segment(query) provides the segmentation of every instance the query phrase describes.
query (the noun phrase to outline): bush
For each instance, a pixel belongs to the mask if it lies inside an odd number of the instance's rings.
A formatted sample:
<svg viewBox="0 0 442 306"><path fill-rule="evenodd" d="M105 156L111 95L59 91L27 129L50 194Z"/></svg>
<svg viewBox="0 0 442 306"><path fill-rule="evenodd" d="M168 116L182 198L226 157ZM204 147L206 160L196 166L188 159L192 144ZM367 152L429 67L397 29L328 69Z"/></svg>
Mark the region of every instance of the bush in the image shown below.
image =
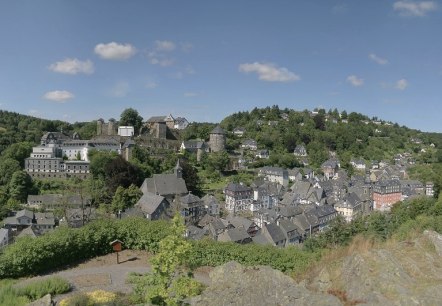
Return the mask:
<svg viewBox="0 0 442 306"><path fill-rule="evenodd" d="M24 237L6 248L0 256L0 278L12 278L38 274L70 264L112 252L112 247L108 244L115 239L123 240L125 248L134 249L142 249L154 252L158 249L159 242L167 235L169 227L168 223L164 221L147 221L141 218L129 218L122 220L98 220L78 229L60 228L37 238Z"/></svg>
<svg viewBox="0 0 442 306"><path fill-rule="evenodd" d="M52 294L52 295L64 293L69 291L70 287L69 283L65 280L61 278L57 277L53 277L46 279L32 282L27 285L20 287L14 286L16 282L12 281L8 281L4 280L0 282L0 305L17 306L26 305L30 302L38 299L48 294Z"/></svg>
<svg viewBox="0 0 442 306"><path fill-rule="evenodd" d="M65 279L58 277L52 277L47 279L39 281L35 281L23 287L17 288L17 294L21 296L27 296L31 300L35 300L40 298L48 294L55 295L64 293L70 291L70 285Z"/></svg>

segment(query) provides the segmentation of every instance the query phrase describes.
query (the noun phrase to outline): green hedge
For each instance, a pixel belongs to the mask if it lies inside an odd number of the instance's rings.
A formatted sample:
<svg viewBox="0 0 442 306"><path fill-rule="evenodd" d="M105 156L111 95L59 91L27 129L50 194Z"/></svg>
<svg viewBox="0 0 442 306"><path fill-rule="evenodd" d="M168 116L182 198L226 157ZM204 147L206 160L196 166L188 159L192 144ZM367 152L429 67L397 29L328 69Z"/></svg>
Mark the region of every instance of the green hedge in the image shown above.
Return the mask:
<svg viewBox="0 0 442 306"><path fill-rule="evenodd" d="M116 239L123 240L125 248L134 249L143 249L155 252L158 247L159 241L167 235L169 226L167 222L163 221L148 222L140 218L130 218L119 221L115 220L100 220L89 224L79 229L59 228L38 238L23 237L15 243L7 247L0 256L0 278L18 277L38 274L83 260L111 253L112 249L108 243Z"/></svg>
<svg viewBox="0 0 442 306"><path fill-rule="evenodd" d="M149 221L139 218L128 218L121 220L99 220L78 229L61 228L38 238L23 238L5 249L4 253L0 255L0 278L11 278L39 274L87 259L112 252L109 242L116 239L123 240L125 248L143 250L154 252L158 249L159 243L170 231L170 223L163 221ZM231 243L221 243L210 240L194 241L192 251L189 260L189 265L194 268L200 266L216 266L234 260L246 265L268 265L283 271L300 271L307 267L311 262L318 258L318 253L305 252L295 247L281 249L270 246L264 246L252 244L242 245Z"/></svg>

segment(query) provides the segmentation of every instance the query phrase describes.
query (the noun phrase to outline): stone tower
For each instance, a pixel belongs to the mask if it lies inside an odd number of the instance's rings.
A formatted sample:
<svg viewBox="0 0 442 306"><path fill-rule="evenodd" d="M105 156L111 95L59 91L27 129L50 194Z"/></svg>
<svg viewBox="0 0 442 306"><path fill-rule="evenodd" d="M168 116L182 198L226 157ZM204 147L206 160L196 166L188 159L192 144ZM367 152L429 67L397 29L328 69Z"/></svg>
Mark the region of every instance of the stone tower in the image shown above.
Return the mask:
<svg viewBox="0 0 442 306"><path fill-rule="evenodd" d="M225 133L223 129L218 125L211 131L210 135L209 144L211 153L212 152L216 152L223 151L225 148L225 141L226 143L225 137Z"/></svg>
<svg viewBox="0 0 442 306"><path fill-rule="evenodd" d="M103 134L103 130L104 120L101 118L97 120L97 136L101 136Z"/></svg>

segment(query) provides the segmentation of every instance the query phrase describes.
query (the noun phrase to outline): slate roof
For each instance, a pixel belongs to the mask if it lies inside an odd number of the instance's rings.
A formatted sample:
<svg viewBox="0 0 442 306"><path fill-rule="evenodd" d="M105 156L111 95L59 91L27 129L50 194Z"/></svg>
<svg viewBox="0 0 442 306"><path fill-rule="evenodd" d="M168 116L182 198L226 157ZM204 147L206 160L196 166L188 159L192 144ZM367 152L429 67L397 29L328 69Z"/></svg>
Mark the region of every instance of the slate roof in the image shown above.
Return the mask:
<svg viewBox="0 0 442 306"><path fill-rule="evenodd" d="M233 228L226 231L225 231L218 236L218 241L229 242L240 242L247 239L251 239L246 230L247 229L241 228Z"/></svg>
<svg viewBox="0 0 442 306"><path fill-rule="evenodd" d="M224 136L225 132L219 125L218 125L209 133L212 134L223 134Z"/></svg>
<svg viewBox="0 0 442 306"><path fill-rule="evenodd" d="M202 204L202 200L197 196L190 193L186 195L181 197L180 200L182 205L189 206L201 205Z"/></svg>
<svg viewBox="0 0 442 306"><path fill-rule="evenodd" d="M154 116L150 117L146 122L149 123L165 123L165 120L166 116Z"/></svg>
<svg viewBox="0 0 442 306"><path fill-rule="evenodd" d="M279 167L265 166L266 167L262 167L259 171L259 173L263 174L267 174L274 175L283 176L284 174L288 174L287 170L284 169Z"/></svg>
<svg viewBox="0 0 442 306"><path fill-rule="evenodd" d="M225 219L236 228L240 228L241 227L247 230L251 226L252 226L254 222L246 218L238 216L233 216L233 217L230 215Z"/></svg>
<svg viewBox="0 0 442 306"><path fill-rule="evenodd" d="M270 223L265 225L264 226L272 239L274 243L281 241L286 239L286 238L283 231L282 230L278 225L274 223Z"/></svg>
<svg viewBox="0 0 442 306"><path fill-rule="evenodd" d="M280 220L279 223L279 227L286 233L294 231L297 231L297 228L293 222L289 220Z"/></svg>
<svg viewBox="0 0 442 306"><path fill-rule="evenodd" d="M335 203L335 207L346 208L350 208L352 209L361 203L361 199L359 197L355 192L352 192L344 196L344 198L336 204Z"/></svg>
<svg viewBox="0 0 442 306"><path fill-rule="evenodd" d="M206 145L204 141L196 140L189 140L187 141L183 141L183 146L184 144L185 149L191 150L192 149L203 149Z"/></svg>
<svg viewBox="0 0 442 306"><path fill-rule="evenodd" d="M38 235L38 233L36 229L31 225L21 231L17 236L17 238L26 237L24 236L29 236L33 238L37 237Z"/></svg>
<svg viewBox="0 0 442 306"><path fill-rule="evenodd" d="M162 202L166 199L165 198L159 195L149 192L145 192L142 196L135 205L140 208L143 212L148 214L150 215L154 213Z"/></svg>
<svg viewBox="0 0 442 306"><path fill-rule="evenodd" d="M19 211L18 211L15 216L15 218L19 218L25 216L31 219L33 219L34 215L35 214L31 211L24 209Z"/></svg>
<svg viewBox="0 0 442 306"><path fill-rule="evenodd" d="M140 188L143 193L150 192L163 196L166 195L173 195L177 194L180 195L188 193L188 191L184 179L180 178L177 178L175 174L154 174L152 178L147 178L145 180Z"/></svg>
<svg viewBox="0 0 442 306"><path fill-rule="evenodd" d="M234 183L230 183L225 187L225 191L226 190L234 192L247 192L252 190L252 188L242 184Z"/></svg>
<svg viewBox="0 0 442 306"><path fill-rule="evenodd" d="M44 225L55 226L55 218L53 213L51 212L39 213L37 212L33 215L35 215L36 224L39 225Z"/></svg>

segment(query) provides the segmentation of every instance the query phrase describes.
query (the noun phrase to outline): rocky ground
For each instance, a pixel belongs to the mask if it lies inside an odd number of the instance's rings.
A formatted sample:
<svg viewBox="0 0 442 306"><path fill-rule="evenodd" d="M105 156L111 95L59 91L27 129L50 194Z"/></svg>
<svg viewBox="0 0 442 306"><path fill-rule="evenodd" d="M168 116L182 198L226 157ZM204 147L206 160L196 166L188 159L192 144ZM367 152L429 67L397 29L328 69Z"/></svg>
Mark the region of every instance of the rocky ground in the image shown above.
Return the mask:
<svg viewBox="0 0 442 306"><path fill-rule="evenodd" d="M441 305L442 297L442 236L434 232L427 232L412 240L399 242L391 241L375 247L363 240L362 245L351 246L335 256L327 257L313 269L307 273L304 279L297 282L290 277L267 266L245 267L235 262L231 262L213 269L207 267L199 269L195 274L196 279L208 286L202 295L189 300L189 304L198 306L237 305L276 305L280 306L303 305ZM116 264L116 255L112 254L94 259L67 270L53 273L66 279L74 286L74 292L101 289L122 292L130 292L131 288L125 281L130 272L144 273L149 271L148 253L125 250L120 256L121 264ZM57 296L57 301L66 296Z"/></svg>

